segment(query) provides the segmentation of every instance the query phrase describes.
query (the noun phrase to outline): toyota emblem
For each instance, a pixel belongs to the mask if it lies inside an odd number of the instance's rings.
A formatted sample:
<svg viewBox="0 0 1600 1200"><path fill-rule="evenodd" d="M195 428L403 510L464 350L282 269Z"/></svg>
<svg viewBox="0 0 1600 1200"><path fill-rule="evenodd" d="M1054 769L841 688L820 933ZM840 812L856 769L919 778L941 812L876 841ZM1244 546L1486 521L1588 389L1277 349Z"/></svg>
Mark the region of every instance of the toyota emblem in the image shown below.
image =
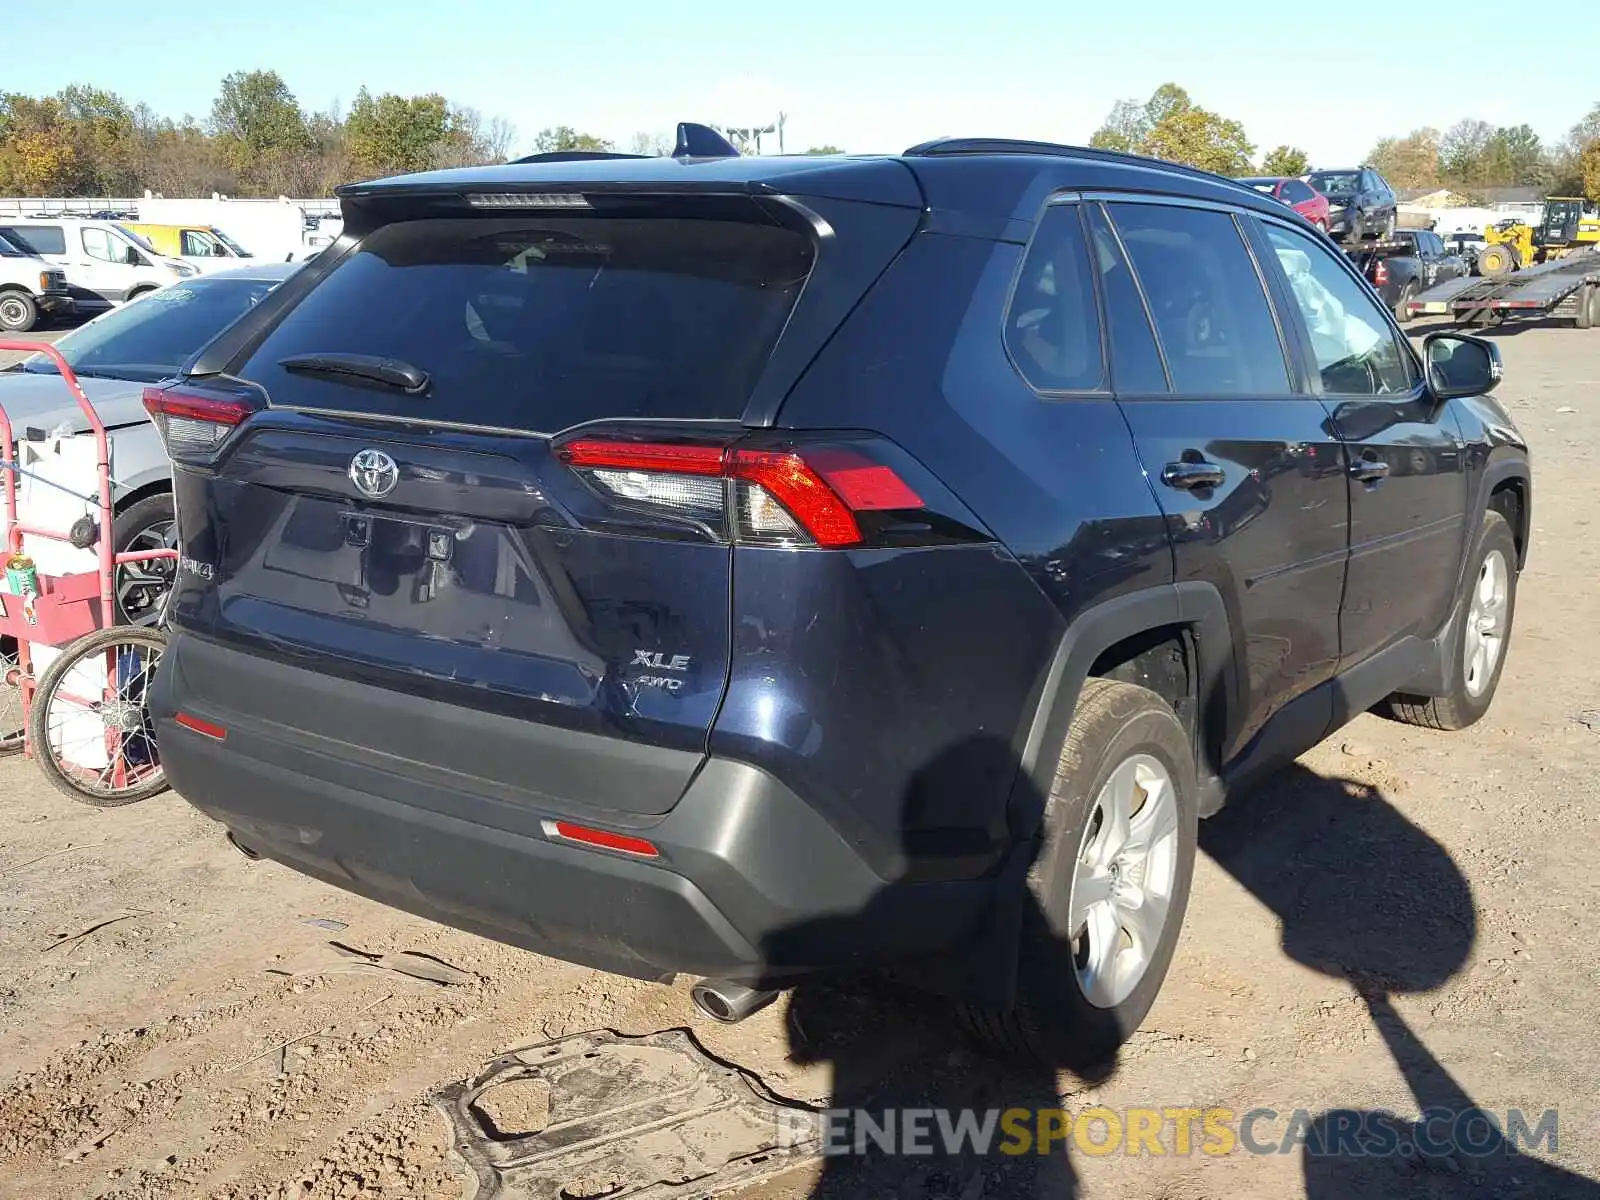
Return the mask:
<svg viewBox="0 0 1600 1200"><path fill-rule="evenodd" d="M399 469L394 459L383 451L373 448L360 450L353 458L347 474L359 492L370 498L380 498L392 492L399 482Z"/></svg>

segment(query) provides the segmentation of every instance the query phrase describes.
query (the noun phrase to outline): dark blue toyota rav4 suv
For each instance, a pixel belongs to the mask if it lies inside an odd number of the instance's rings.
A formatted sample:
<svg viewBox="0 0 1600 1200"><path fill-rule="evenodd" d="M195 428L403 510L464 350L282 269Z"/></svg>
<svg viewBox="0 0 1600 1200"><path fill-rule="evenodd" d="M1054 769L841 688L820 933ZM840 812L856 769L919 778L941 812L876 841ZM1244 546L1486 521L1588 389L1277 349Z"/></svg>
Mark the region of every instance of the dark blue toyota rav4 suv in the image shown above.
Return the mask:
<svg viewBox="0 0 1600 1200"><path fill-rule="evenodd" d="M1183 921L1201 816L1370 706L1439 730L1466 727L1486 712L1503 666L1532 502L1527 447L1490 393L1501 367L1489 343L1438 332L1416 353L1365 282L1329 242L1277 202L1214 176L1127 156L1033 143L943 140L889 158L588 158L447 171L345 188L343 237L146 399L174 460L183 557L153 709L170 780L247 850L419 914L541 952L641 977L706 976L705 1006L738 1017L753 990L840 968L885 966L953 998L1001 1046L1071 1064L1104 1056L1139 1023L1161 984Z"/></svg>

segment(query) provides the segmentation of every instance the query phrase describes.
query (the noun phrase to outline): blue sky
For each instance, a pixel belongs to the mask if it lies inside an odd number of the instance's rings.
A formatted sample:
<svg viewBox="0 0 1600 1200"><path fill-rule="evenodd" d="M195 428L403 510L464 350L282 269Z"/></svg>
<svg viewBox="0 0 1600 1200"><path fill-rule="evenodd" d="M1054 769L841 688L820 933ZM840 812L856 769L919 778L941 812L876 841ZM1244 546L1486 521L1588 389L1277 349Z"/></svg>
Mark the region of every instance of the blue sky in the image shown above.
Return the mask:
<svg viewBox="0 0 1600 1200"><path fill-rule="evenodd" d="M1399 31L1360 27L1352 12L1381 23L1384 8L1228 0L1204 4L1181 0L1085 4L1023 0L960 7L902 0L674 4L619 0L593 5L525 0L248 0L227 4L182 0L140 0L136 17L101 14L100 36L63 38L61 5L21 5L4 19L6 46L39 46L46 54L5 53L0 89L40 93L77 81L106 86L169 115L206 115L222 75L240 67L277 69L307 110L347 103L360 85L407 94L435 91L517 126L517 151L544 125L569 124L625 143L635 131L666 133L681 119L742 126L787 112L786 149L831 142L854 152L889 151L938 135L995 135L1085 141L1118 97L1144 97L1169 78L1187 87L1196 102L1242 121L1260 150L1285 142L1306 148L1316 166L1359 160L1379 136L1472 116L1498 124L1527 121L1547 142L1558 138L1600 99L1593 38L1541 38L1535 51L1512 50L1490 76L1465 87L1485 31L1521 7L1471 0L1436 9L1432 25L1409 14Z"/></svg>

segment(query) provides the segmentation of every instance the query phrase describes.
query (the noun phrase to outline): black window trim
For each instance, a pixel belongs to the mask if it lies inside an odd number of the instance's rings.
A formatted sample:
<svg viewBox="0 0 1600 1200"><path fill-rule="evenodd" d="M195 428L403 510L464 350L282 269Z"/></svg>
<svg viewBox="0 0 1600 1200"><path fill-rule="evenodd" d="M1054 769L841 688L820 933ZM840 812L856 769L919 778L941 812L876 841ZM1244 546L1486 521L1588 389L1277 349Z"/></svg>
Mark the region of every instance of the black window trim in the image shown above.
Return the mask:
<svg viewBox="0 0 1600 1200"><path fill-rule="evenodd" d="M1099 204L1137 283L1170 390L1162 394L1117 394L1117 399L1143 399L1212 402L1222 399L1228 402L1279 403L1308 395L1305 372L1301 369L1298 336L1292 338L1274 301L1273 291L1244 219L1262 215L1250 209L1217 201L1173 194L1123 192L1096 190L1080 193L1084 201ZM1246 254L1253 267L1276 332L1289 386L1285 391L1232 395L1223 398L1178 390L1167 363L1165 351L1151 315L1138 270L1127 250L1115 221L1105 206L1113 203L1130 203L1189 208L1220 213L1231 218Z"/></svg>
<svg viewBox="0 0 1600 1200"><path fill-rule="evenodd" d="M1386 322L1385 327L1401 346L1412 367L1415 381L1411 390L1404 393L1379 394L1327 392L1323 390L1320 370L1316 369L1315 354L1303 316L1293 298L1292 289L1274 254L1268 261L1268 269L1275 279L1275 295L1283 295L1287 313L1293 318L1298 354L1305 364L1304 377L1311 395L1321 400L1340 403L1356 401L1370 402L1411 403L1423 398L1427 392L1427 371L1415 349L1369 281L1357 271L1346 255L1326 251L1367 294ZM1252 214L1259 223L1276 225L1293 232L1315 245L1317 239L1306 230L1298 228L1292 223L1262 214ZM1259 230L1260 236L1265 240L1265 230Z"/></svg>
<svg viewBox="0 0 1600 1200"><path fill-rule="evenodd" d="M1108 335L1104 303L1090 248L1090 232L1083 214L1082 193L1074 191L1052 193L1040 208L1027 241L1022 248L1002 305L998 333L1005 358L1020 380L1042 400L1110 399L1113 395ZM1095 388L1081 389L1042 388L1032 380L1013 354L1007 333L1017 290L1022 280L1022 274L1045 219L1052 208L1074 208L1084 247L1091 286L1094 312L1098 320L1101 369L1101 385Z"/></svg>
<svg viewBox="0 0 1600 1200"><path fill-rule="evenodd" d="M1162 392L1147 392L1125 391L1118 387L1114 365L1108 357L1108 367L1111 373L1111 386L1118 399L1170 399L1177 395L1173 386L1173 378L1164 348L1157 333L1155 323L1143 285L1119 231L1102 201L1094 200L1088 202L1099 216L1112 239L1133 284L1152 344L1156 348L1157 359L1167 388ZM1101 318L1109 339L1110 310L1109 303L1103 300ZM1099 274L1096 270L1095 275L1097 292L1099 289ZM1094 232L1092 225L1088 231L1091 239Z"/></svg>

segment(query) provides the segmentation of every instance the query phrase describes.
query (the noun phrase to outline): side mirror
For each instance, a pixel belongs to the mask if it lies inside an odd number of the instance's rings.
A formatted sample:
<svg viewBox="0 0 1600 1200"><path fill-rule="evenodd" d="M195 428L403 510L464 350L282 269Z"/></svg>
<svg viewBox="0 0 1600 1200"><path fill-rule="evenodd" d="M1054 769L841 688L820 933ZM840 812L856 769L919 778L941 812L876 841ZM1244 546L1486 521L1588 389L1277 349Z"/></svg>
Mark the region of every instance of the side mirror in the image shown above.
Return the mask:
<svg viewBox="0 0 1600 1200"><path fill-rule="evenodd" d="M1435 332L1424 339L1424 356L1428 366L1430 389L1438 399L1444 400L1490 393L1503 378L1503 366L1499 349L1494 343L1481 338L1449 332Z"/></svg>

